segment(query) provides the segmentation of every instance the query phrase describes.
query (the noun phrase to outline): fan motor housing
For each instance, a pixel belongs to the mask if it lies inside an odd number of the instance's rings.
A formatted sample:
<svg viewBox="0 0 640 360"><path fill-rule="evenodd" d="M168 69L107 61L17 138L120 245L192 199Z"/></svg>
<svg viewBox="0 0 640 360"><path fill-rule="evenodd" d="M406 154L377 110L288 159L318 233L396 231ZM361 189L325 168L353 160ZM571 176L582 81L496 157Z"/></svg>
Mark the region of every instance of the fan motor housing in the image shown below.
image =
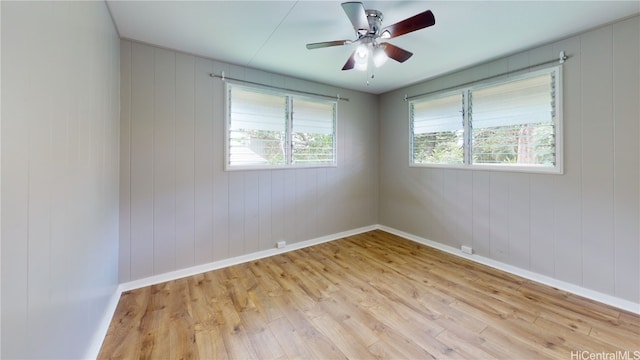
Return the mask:
<svg viewBox="0 0 640 360"><path fill-rule="evenodd" d="M367 35L374 36L378 35L381 28L381 24L383 19L383 15L381 11L370 9L365 10L370 30Z"/></svg>

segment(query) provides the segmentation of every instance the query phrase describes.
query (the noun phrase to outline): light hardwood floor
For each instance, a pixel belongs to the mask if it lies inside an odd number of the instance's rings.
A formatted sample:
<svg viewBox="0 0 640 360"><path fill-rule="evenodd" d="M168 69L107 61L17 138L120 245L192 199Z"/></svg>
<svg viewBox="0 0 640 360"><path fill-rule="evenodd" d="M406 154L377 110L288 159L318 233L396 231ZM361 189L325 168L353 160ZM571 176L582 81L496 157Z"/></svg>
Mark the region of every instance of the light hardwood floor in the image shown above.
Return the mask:
<svg viewBox="0 0 640 360"><path fill-rule="evenodd" d="M640 354L640 316L611 307L468 261L381 231L362 234L186 278L126 292L122 296L98 358L207 359L270 359L301 358L333 359L342 358L360 359L381 358L408 359L448 358L561 359L584 359L593 354L624 352L632 359Z"/></svg>

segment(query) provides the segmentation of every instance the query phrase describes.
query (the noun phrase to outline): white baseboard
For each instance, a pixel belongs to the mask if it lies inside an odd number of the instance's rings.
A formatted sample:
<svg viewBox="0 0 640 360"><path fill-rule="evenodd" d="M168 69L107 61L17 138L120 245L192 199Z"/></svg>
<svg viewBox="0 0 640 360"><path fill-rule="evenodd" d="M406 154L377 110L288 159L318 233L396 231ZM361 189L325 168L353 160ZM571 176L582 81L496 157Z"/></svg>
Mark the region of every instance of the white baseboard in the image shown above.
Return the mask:
<svg viewBox="0 0 640 360"><path fill-rule="evenodd" d="M122 293L121 286L118 286L110 298L101 320L94 334L90 345L85 355L85 359L96 359L98 355L114 315Z"/></svg>
<svg viewBox="0 0 640 360"><path fill-rule="evenodd" d="M464 253L459 249L430 240L383 225L378 225L376 228L424 245L446 252L450 254L470 260L503 271L534 281L580 296L640 315L640 304L586 288L567 282L533 272L478 255Z"/></svg>

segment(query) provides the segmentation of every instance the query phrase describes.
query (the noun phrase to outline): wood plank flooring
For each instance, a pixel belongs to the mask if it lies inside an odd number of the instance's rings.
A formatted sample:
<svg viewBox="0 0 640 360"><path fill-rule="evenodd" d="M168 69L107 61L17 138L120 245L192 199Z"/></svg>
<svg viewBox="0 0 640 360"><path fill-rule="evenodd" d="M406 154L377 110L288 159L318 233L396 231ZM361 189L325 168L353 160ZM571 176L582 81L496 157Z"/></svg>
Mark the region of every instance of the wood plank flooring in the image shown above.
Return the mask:
<svg viewBox="0 0 640 360"><path fill-rule="evenodd" d="M581 359L592 354L626 352L630 359L640 355L640 316L592 301L444 253L381 231L366 233L263 259L123 293L99 355L100 359L114 358L125 359L277 359L300 358L331 359L345 358L358 359L382 358L405 359L495 358L514 359Z"/></svg>

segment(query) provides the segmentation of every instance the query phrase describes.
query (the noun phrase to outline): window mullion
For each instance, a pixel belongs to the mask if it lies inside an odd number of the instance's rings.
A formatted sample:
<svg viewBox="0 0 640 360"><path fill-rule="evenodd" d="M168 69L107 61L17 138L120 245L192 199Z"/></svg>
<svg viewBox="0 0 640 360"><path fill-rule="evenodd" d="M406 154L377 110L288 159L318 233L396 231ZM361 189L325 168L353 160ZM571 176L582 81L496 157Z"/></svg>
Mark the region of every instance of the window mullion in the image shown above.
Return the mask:
<svg viewBox="0 0 640 360"><path fill-rule="evenodd" d="M290 166L293 162L293 152L294 148L293 137L293 113L294 115L293 106L293 99L291 96L287 96L286 122L286 143L285 147L287 150L285 155L286 159L286 164Z"/></svg>
<svg viewBox="0 0 640 360"><path fill-rule="evenodd" d="M415 149L414 145L415 141L414 118L414 106L412 102L409 102L409 106L410 126L410 145L409 149L410 155L410 164L413 164L415 161Z"/></svg>
<svg viewBox="0 0 640 360"><path fill-rule="evenodd" d="M472 163L473 150L472 147L472 91L468 88L464 93L464 97L466 101L463 105L464 113L465 137L465 165L471 165Z"/></svg>

